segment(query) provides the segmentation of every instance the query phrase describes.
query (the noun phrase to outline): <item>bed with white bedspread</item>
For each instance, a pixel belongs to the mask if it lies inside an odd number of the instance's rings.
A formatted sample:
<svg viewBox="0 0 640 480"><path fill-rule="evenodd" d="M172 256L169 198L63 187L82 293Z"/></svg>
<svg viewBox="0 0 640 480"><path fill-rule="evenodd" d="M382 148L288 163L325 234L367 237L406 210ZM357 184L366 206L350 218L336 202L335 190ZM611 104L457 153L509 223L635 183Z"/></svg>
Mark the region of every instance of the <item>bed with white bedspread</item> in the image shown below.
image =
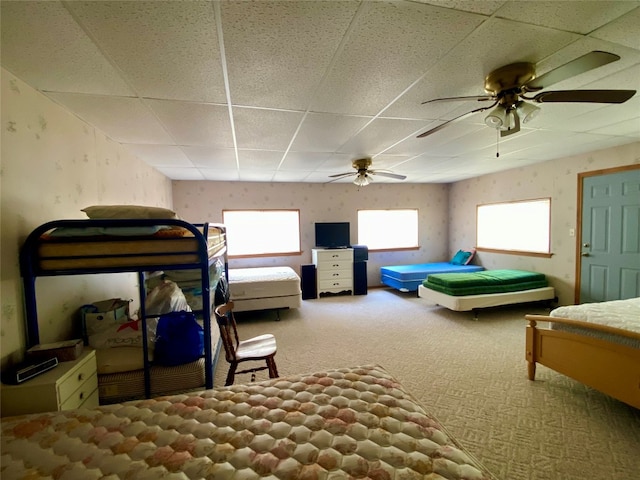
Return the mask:
<svg viewBox="0 0 640 480"><path fill-rule="evenodd" d="M526 355L530 380L534 380L537 362L566 375L637 408L640 408L640 297L630 299L559 307L551 311L549 316L527 315ZM548 328L543 327L539 322L549 322Z"/></svg>
<svg viewBox="0 0 640 480"><path fill-rule="evenodd" d="M241 268L228 269L230 295L236 312L259 310L294 308L300 308L302 295L300 278L292 268L287 266L277 266L273 267Z"/></svg>

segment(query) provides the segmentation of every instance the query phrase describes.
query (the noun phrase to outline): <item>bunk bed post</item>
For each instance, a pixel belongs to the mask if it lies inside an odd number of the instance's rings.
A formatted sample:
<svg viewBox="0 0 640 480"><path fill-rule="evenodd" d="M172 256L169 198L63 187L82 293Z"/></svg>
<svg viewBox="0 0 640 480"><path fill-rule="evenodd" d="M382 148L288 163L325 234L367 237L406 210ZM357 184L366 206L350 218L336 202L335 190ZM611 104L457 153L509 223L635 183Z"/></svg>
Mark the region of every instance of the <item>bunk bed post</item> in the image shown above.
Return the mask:
<svg viewBox="0 0 640 480"><path fill-rule="evenodd" d="M205 388L209 389L213 388L213 360L211 340L211 309L212 311L210 276L210 265L208 259L207 247L206 243L201 248L205 249L202 253L203 263L201 264L202 294L203 319L204 335L205 340L204 345L205 367ZM204 222L203 227L203 238L207 240L209 232L209 224Z"/></svg>
<svg viewBox="0 0 640 480"><path fill-rule="evenodd" d="M36 275L34 270L32 250L34 247L34 238L39 238L42 229L35 229L26 239L19 253L19 257L20 269L23 282L25 317L25 322L27 349L35 345L39 344L39 328L37 314L36 292L35 287Z"/></svg>
<svg viewBox="0 0 640 480"><path fill-rule="evenodd" d="M140 319L142 323L143 352L144 378L145 397L150 398L151 394L150 371L148 347L147 319L145 306L146 302L146 295L145 274L141 271L137 271L138 281L140 305Z"/></svg>

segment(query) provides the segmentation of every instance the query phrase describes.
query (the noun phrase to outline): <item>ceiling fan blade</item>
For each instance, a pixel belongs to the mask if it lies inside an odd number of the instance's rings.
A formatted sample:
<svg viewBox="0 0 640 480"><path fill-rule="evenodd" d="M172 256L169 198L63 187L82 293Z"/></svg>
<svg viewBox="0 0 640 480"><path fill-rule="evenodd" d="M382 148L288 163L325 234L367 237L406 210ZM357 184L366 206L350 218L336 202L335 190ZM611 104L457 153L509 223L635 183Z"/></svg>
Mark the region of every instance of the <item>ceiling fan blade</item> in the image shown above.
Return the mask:
<svg viewBox="0 0 640 480"><path fill-rule="evenodd" d="M405 175L396 174L391 172L387 172L378 170L369 170L368 173L370 174L377 175L400 180L403 180L407 178Z"/></svg>
<svg viewBox="0 0 640 480"><path fill-rule="evenodd" d="M498 102L497 101L492 104L486 107L482 107L463 114L458 116L439 125L417 136L416 138L422 138L432 134L444 128L450 124L460 120L475 113L487 110L495 106Z"/></svg>
<svg viewBox="0 0 640 480"><path fill-rule="evenodd" d="M471 96L451 97L439 98L425 101L420 104L434 103L436 102L459 101L473 101L471 100L480 101L495 101L495 96L482 95L484 96Z"/></svg>
<svg viewBox="0 0 640 480"><path fill-rule="evenodd" d="M566 91L552 91L540 93L529 99L539 103L564 102L599 103L605 103L618 104L623 103L630 99L637 92L634 90L568 90Z"/></svg>
<svg viewBox="0 0 640 480"><path fill-rule="evenodd" d="M526 84L523 88L526 91L536 91L577 75L613 62L619 60L620 56L611 53L600 51L593 51L586 54L535 78Z"/></svg>
<svg viewBox="0 0 640 480"><path fill-rule="evenodd" d="M353 175L357 175L357 172L344 172L346 173L335 174L333 175L329 175L330 178L334 178L338 179L339 178Z"/></svg>

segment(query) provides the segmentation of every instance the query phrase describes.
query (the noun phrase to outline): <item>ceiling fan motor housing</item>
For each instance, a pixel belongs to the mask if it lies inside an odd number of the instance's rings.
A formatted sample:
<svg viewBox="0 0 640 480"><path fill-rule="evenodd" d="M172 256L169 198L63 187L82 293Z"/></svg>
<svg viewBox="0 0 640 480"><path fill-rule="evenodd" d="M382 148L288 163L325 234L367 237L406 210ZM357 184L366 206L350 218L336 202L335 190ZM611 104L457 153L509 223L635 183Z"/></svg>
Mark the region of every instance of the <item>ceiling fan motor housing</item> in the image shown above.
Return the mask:
<svg viewBox="0 0 640 480"><path fill-rule="evenodd" d="M498 98L501 104L506 107L512 107L518 100L518 95L522 93L522 87L532 80L536 77L535 68L535 64L524 62L518 62L498 68L486 76L484 86L486 92L491 94Z"/></svg>

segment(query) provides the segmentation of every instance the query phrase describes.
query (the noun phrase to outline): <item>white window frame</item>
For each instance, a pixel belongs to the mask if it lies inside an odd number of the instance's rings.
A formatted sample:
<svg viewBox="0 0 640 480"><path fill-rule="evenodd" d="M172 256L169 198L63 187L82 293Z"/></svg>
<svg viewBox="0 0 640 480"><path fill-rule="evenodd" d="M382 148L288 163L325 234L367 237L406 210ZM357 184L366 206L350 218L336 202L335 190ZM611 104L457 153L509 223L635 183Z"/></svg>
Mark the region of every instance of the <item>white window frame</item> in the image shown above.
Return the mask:
<svg viewBox="0 0 640 480"><path fill-rule="evenodd" d="M483 251L518 254L523 255L551 257L551 197L477 205L476 216L476 250Z"/></svg>
<svg viewBox="0 0 640 480"><path fill-rule="evenodd" d="M223 222L227 229L227 249L229 257L283 256L288 255L299 255L301 242L300 227L300 211L296 209L240 209L236 210L222 210Z"/></svg>
<svg viewBox="0 0 640 480"><path fill-rule="evenodd" d="M404 209L368 209L358 210L358 244L366 245L369 250L388 250L419 249L419 209L410 208Z"/></svg>

